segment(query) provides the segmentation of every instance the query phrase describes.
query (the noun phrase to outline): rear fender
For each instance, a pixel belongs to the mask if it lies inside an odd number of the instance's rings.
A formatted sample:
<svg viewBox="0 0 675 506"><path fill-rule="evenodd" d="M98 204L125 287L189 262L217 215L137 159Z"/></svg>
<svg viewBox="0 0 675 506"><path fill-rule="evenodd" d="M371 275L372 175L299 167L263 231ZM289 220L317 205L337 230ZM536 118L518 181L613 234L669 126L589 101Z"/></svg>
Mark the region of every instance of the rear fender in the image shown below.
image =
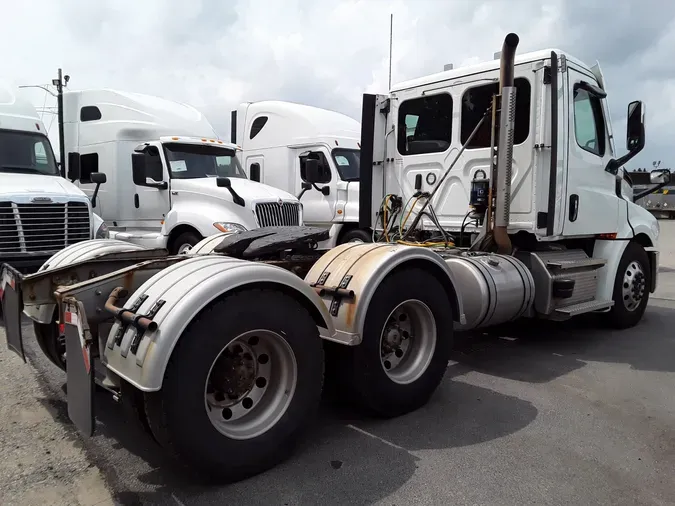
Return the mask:
<svg viewBox="0 0 675 506"><path fill-rule="evenodd" d="M122 241L111 239L94 239L69 246L56 253L45 262L36 273L24 277L22 281L22 289L24 297L24 313L34 321L45 324L52 322L56 304L53 295L55 289L59 287L78 283L118 269L124 264L132 264L143 259L153 257L166 256L166 252L162 250L149 250L141 246Z"/></svg>
<svg viewBox="0 0 675 506"><path fill-rule="evenodd" d="M314 318L322 338L339 341L343 338L336 331L326 308L317 294L301 278L279 267L216 255L200 255L190 257L159 272L139 287L128 299L124 306L128 309L133 308L138 315L149 315L157 325L157 330L140 332L131 326L125 329L116 321L111 330L103 354L104 361L108 369L143 392L157 391L161 388L166 367L177 342L191 321L211 302L229 293L250 287L265 286L280 289L307 307Z"/></svg>
<svg viewBox="0 0 675 506"><path fill-rule="evenodd" d="M319 293L333 320L337 333L355 336L355 341L349 344L359 344L363 331L367 309L372 298L382 281L393 271L406 265L416 265L431 270L443 284L447 291L453 310L453 319L463 325L466 323L459 286L445 261L437 254L425 248L396 244L373 243L369 244L357 243L345 243L329 251L316 262L305 278L306 282ZM335 293L334 288L340 288L342 295Z"/></svg>

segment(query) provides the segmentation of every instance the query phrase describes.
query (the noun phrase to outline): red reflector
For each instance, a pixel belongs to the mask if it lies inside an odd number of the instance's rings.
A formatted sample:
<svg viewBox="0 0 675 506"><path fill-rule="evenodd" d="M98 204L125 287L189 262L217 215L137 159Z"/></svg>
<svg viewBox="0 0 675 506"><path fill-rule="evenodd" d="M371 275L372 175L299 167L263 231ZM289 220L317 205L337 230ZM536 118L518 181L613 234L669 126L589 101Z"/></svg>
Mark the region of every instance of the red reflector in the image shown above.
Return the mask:
<svg viewBox="0 0 675 506"><path fill-rule="evenodd" d="M72 323L72 313L70 312L66 312L65 311L64 316L65 323Z"/></svg>
<svg viewBox="0 0 675 506"><path fill-rule="evenodd" d="M64 323L60 323L59 326L59 333L60 335L64 335L65 333L65 325Z"/></svg>

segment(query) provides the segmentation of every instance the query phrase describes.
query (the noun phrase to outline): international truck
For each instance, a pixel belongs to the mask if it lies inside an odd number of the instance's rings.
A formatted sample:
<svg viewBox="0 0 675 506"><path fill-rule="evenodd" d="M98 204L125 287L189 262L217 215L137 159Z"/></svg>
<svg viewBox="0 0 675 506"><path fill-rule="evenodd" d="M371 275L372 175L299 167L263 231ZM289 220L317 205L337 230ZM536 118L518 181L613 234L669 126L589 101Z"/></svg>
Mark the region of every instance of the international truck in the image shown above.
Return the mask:
<svg viewBox="0 0 675 506"><path fill-rule="evenodd" d="M23 276L7 265L1 270L7 344L23 357L22 315L53 329L53 337L64 341L64 354L52 359L66 370L68 412L75 425L86 436L95 431L95 384L132 409L159 444L206 475L225 481L239 480L263 471L288 458L319 405L325 381L338 395L378 417L396 417L424 406L442 381L451 352L454 332L481 329L520 319L566 320L591 312L614 328L637 326L658 283L658 220L628 198L621 168L645 146L644 104L638 100L627 105L626 154L615 152L602 72L557 49L515 56L518 35L508 34L499 60L448 71L397 85L386 95L363 95L359 224L374 227L374 243L346 243L323 252L316 245L328 238L328 229L315 227L267 227L206 237L183 255L167 255L165 251L113 240L93 240L56 253L35 275ZM318 160L306 160L306 181L321 187ZM669 174L656 170L649 176L655 188L668 183ZM460 227L457 233L445 229L448 224Z"/></svg>
<svg viewBox="0 0 675 506"><path fill-rule="evenodd" d="M100 217L93 213L92 205L88 197L76 186L62 177L44 124L33 105L19 96L15 88L3 80L0 84L0 263L7 263L25 272L35 271L53 254L70 245L95 238L108 238L107 226Z"/></svg>
<svg viewBox="0 0 675 506"><path fill-rule="evenodd" d="M334 111L292 102L270 100L265 101L241 103L231 114L231 142L242 149L236 153L246 173L251 180L259 181L299 196L303 204L305 224L329 229L329 239L319 246L328 249L346 242L372 242L372 229L359 229L359 169L361 128L359 122L343 114ZM306 178L306 159L316 159L319 165L319 183L322 191L304 191L302 185L311 185Z"/></svg>
<svg viewBox="0 0 675 506"><path fill-rule="evenodd" d="M250 230L262 226L302 226L302 207L296 197L285 191L248 179L235 154L237 147L220 139L205 116L192 106L158 97L109 89L69 90L63 93L64 133L68 176L88 195L94 196L97 211L109 225L110 237L154 248L165 248L172 254L184 252L204 238L221 232ZM104 173L108 181L99 189L92 178Z"/></svg>

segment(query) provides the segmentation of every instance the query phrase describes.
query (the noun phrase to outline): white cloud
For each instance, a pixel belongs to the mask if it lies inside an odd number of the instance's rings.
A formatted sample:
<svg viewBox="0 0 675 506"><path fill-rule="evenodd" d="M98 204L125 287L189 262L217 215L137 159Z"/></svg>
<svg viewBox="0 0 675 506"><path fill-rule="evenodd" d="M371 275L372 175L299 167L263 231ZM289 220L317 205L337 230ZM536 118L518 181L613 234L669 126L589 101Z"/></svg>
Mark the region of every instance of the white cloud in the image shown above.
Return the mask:
<svg viewBox="0 0 675 506"><path fill-rule="evenodd" d="M571 51L592 64L598 58L606 71L617 138L623 138L626 102L639 97L647 102L648 145L639 159L647 165L652 158L670 159L670 136L675 126L675 108L670 91L674 85L675 65L672 60L675 8L654 0L616 3L602 0L589 4L580 0L555 0L551 1L343 0L334 3L323 0L194 0L190 2L174 0L99 0L92 2L73 0L25 0L4 5L0 29L0 58L5 76L19 83L48 83L60 66L72 77L70 88L105 87L148 93L191 103L205 112L222 135L227 136L230 110L241 101L274 98L292 100L337 110L359 118L361 93L387 91L390 13L394 14L393 82L401 81L441 70L446 62L461 65L490 59L510 30L520 34L520 52L554 46ZM39 107L43 105L44 93L34 90L29 94Z"/></svg>

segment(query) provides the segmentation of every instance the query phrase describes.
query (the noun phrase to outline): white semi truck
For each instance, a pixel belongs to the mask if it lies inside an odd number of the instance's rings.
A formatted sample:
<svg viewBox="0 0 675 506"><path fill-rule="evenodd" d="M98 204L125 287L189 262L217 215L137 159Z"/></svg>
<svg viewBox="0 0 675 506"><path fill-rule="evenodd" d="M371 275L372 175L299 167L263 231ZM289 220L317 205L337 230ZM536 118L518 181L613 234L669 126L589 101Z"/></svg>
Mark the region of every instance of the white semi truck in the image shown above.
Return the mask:
<svg viewBox="0 0 675 506"><path fill-rule="evenodd" d="M371 244L345 243L322 254L315 246L328 237L328 230L308 227L277 227L206 237L186 254L167 256L164 251L112 240L96 240L73 246L49 259L38 274L23 277L8 265L1 270L7 344L23 357L22 313L41 325L63 326L53 337L65 339L65 354L51 359L66 369L69 417L85 435L95 429L93 386L97 384L134 409L155 440L202 472L227 481L253 476L288 457L319 403L325 378L347 399L378 416L395 417L425 405L444 377L455 330L479 329L522 318L563 320L594 311L612 327L627 328L638 324L657 282L659 229L655 217L624 197L622 165L645 146L644 107L640 101L629 104L627 118L627 153L620 157L614 150L601 73L558 49L514 56L519 37L508 34L499 61L441 73L397 86L387 96L364 95L361 142L361 222L376 229L381 240ZM317 160L306 160L306 181L316 184L320 175ZM466 246L461 245L463 215L471 225ZM656 186L667 183L668 176L657 170L651 177ZM457 234L445 229L445 223L460 225ZM419 198L418 208L405 203Z"/></svg>
<svg viewBox="0 0 675 506"><path fill-rule="evenodd" d="M8 263L24 271L35 271L51 256L64 247L94 238L108 238L107 227L102 219L93 213L91 201L80 189L62 177L44 124L33 105L19 97L13 86L4 81L0 83L0 263Z"/></svg>
<svg viewBox="0 0 675 506"><path fill-rule="evenodd" d="M205 237L221 232L251 230L260 226L285 226L302 225L302 207L296 197L285 191L247 179L235 155L236 147L219 139L210 123L198 110L185 104L147 95L107 89L65 91L63 95L65 148L67 153L68 177L74 181L89 195L96 195L95 203L97 211L109 225L111 237L152 248L166 248L172 253L184 252ZM93 174L105 174L108 182L99 188L93 183Z"/></svg>
<svg viewBox="0 0 675 506"><path fill-rule="evenodd" d="M285 101L244 102L232 112L231 125L231 141L242 149L236 153L249 178L281 189L299 196L303 204L305 224L329 229L329 239L319 246L328 249L345 242L372 242L372 230L359 228L359 170L361 130L359 122L338 112ZM311 183L307 180L305 161L310 158L319 161L319 182ZM310 191L318 185L321 191Z"/></svg>

